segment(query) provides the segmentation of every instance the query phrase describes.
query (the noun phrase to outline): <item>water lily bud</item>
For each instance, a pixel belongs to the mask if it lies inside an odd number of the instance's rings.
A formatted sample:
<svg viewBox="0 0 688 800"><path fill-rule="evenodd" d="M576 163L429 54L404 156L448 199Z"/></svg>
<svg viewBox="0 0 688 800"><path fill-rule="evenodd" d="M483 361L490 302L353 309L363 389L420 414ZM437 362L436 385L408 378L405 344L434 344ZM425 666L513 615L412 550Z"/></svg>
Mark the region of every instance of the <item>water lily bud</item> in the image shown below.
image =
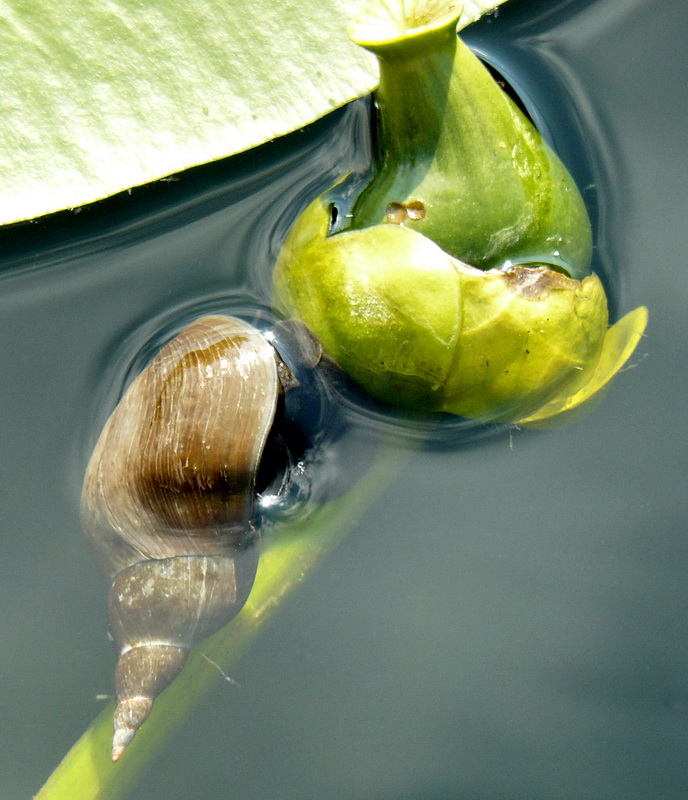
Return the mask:
<svg viewBox="0 0 688 800"><path fill-rule="evenodd" d="M638 309L608 330L607 300L599 277L590 274L591 229L582 199L565 167L455 33L459 13L449 0L374 0L353 31L353 39L379 56L381 81L377 96L376 154L371 178L354 199L349 214L338 213L337 192L348 197L354 184L334 188L312 203L297 220L278 257L273 278L275 306L281 313L301 319L320 340L326 354L377 400L418 411L442 411L473 418L537 425L553 416L566 415L604 387L632 353L648 321L646 309Z"/></svg>

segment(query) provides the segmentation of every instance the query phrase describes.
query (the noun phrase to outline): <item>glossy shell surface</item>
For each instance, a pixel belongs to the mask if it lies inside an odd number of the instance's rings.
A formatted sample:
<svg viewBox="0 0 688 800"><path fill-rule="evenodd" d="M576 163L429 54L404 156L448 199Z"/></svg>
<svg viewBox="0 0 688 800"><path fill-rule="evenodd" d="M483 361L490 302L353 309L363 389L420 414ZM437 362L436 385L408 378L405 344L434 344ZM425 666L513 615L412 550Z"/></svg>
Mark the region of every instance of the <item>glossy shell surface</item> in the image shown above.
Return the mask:
<svg viewBox="0 0 688 800"><path fill-rule="evenodd" d="M143 373L134 381L104 428L89 464L82 497L82 522L103 573L111 577L136 561L179 555L222 553L247 528L252 514L255 472L274 418L279 387L275 351L256 328L236 318L208 316L194 322L163 348Z"/></svg>

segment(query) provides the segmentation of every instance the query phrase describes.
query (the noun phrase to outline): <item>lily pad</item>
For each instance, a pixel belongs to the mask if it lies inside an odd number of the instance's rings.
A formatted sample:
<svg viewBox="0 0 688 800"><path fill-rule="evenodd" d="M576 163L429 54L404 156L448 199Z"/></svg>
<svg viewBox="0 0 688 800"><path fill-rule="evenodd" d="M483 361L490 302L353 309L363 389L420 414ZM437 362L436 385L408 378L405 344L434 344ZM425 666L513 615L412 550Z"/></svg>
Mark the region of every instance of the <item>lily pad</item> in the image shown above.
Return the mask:
<svg viewBox="0 0 688 800"><path fill-rule="evenodd" d="M343 0L252 0L148 0L139 3L126 0L0 0L0 155L0 225L79 206L194 166L238 153L299 128L354 99L370 92L378 82L375 59L348 39L347 26L360 4ZM465 4L466 25L504 0L474 0Z"/></svg>

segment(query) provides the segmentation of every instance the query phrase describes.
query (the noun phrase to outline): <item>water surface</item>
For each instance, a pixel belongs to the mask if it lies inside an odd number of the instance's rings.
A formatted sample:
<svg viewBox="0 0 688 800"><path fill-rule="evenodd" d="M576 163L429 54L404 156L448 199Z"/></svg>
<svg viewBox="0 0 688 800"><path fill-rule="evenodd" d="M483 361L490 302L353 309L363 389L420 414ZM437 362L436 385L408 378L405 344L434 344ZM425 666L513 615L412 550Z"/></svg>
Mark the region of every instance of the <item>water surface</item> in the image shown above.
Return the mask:
<svg viewBox="0 0 688 800"><path fill-rule="evenodd" d="M571 428L545 433L499 432L415 451L401 475L293 598L232 673L239 687L223 683L154 766L135 796L149 800L194 797L425 800L678 800L688 796L688 538L685 400L688 215L686 190L686 7L652 0L543 3L511 0L511 5L469 31L470 42L510 79L583 188L597 227L597 262L620 314L644 302L651 309L650 329L633 362L590 416ZM124 384L173 328L210 308L258 310L267 302L270 266L290 222L302 205L344 167L365 160L360 105L281 142L66 218L4 232L0 293L2 576L0 580L3 726L1 770L4 798L29 798L100 709L95 695L111 692L114 658L105 631L105 588L83 545L78 523L78 494L89 449ZM406 435L399 452L418 446L419 437ZM368 415L363 429L373 437L378 423Z"/></svg>

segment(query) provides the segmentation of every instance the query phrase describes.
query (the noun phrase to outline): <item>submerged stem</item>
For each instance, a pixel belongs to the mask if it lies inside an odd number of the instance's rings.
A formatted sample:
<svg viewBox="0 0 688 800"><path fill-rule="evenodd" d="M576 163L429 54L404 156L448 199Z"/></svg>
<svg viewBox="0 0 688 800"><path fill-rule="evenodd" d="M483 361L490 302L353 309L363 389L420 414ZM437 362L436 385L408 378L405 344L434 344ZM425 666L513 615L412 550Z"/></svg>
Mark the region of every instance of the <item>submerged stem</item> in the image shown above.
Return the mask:
<svg viewBox="0 0 688 800"><path fill-rule="evenodd" d="M114 703L109 703L65 757L36 796L34 800L117 800L126 796L141 775L168 743L171 738L237 659L247 651L262 628L321 558L334 548L359 517L397 475L405 460L394 446L382 444L371 467L346 496L319 509L307 521L282 528L271 540L261 557L258 575L248 602L235 620L195 648L181 674L157 699L153 710L118 764L112 763L110 754Z"/></svg>

